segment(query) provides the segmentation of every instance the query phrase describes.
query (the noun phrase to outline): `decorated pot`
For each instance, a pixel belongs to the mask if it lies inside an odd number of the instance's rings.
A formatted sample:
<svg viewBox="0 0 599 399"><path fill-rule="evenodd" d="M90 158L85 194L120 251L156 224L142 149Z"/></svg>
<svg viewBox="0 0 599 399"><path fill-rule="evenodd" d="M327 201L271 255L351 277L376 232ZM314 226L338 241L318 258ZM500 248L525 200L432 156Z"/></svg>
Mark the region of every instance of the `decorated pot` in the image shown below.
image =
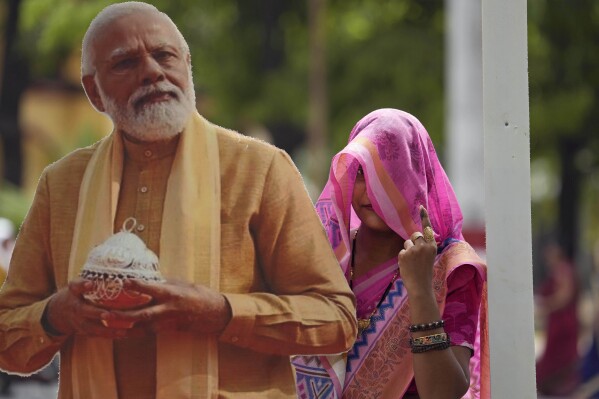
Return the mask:
<svg viewBox="0 0 599 399"><path fill-rule="evenodd" d="M82 278L92 281L94 287L84 294L84 298L94 304L103 308L120 310L135 309L143 306L151 302L152 298L148 295L134 291L125 289L123 285L125 279L136 279L152 283L165 282L159 270L158 257L152 252L138 236L132 233L137 221L133 218L128 218L124 223L121 231L111 236L103 243L93 248L90 252L86 262L80 274ZM110 327L121 328L132 328L133 323L115 320L110 322Z"/></svg>

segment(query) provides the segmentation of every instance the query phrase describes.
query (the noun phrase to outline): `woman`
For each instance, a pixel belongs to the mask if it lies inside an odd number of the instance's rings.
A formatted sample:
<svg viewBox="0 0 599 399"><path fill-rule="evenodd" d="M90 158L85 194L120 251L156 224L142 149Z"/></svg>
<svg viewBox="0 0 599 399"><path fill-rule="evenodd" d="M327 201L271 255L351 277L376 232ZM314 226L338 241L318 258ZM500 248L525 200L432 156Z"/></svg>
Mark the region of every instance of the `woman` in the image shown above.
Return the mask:
<svg viewBox="0 0 599 399"><path fill-rule="evenodd" d="M546 317L546 342L543 354L536 363L536 376L538 392L545 395L560 396L566 397L574 392L580 382L578 343L579 322L577 317L578 307L578 287L575 267L559 244L551 241L543 250L544 262L548 274L538 290L536 298L538 312Z"/></svg>
<svg viewBox="0 0 599 399"><path fill-rule="evenodd" d="M483 262L463 239L461 231L462 215L454 193L425 129L414 116L396 109L381 109L368 114L352 129L348 145L333 158L329 180L318 201L316 207L344 273L357 298L357 314L360 330L354 347L346 354L339 356L295 357L293 361L296 368L299 398L489 398L486 347L486 327L486 274Z"/></svg>

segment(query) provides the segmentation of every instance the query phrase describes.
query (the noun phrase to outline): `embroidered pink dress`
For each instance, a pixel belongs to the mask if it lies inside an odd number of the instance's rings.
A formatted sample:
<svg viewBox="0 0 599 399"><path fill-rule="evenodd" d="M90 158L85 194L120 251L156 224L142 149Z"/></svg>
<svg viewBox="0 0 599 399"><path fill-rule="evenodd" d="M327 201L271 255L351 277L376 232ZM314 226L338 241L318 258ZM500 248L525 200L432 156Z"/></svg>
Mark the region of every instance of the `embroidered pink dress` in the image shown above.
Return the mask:
<svg viewBox="0 0 599 399"><path fill-rule="evenodd" d="M474 351L475 340L478 321L478 314L481 295L476 279L476 270L472 267L461 267L447 279L448 292L442 317L445 321L444 331L449 334L452 345L458 345L466 347ZM397 259L393 258L353 280L353 289L357 302L357 318L368 318L376 307L389 283L394 276L398 266ZM406 392L412 394L417 393L415 382L413 379ZM398 279L401 281L401 274Z"/></svg>

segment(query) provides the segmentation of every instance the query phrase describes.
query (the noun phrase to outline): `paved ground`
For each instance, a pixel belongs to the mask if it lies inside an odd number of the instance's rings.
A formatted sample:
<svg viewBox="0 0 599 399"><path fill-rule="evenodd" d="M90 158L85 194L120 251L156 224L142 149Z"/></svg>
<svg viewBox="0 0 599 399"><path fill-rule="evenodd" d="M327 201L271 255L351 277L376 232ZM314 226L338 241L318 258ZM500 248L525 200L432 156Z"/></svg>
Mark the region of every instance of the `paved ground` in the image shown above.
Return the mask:
<svg viewBox="0 0 599 399"><path fill-rule="evenodd" d="M56 398L57 387L57 383L43 383L35 381L29 382L18 382L11 386L12 394L7 396L0 394L0 398L13 399L52 399ZM569 398L539 396L537 399L571 399Z"/></svg>
<svg viewBox="0 0 599 399"><path fill-rule="evenodd" d="M55 399L57 395L57 385L56 377L58 369L56 358L54 363L40 373L40 377L51 381L49 382L43 382L33 378L27 379L18 379L11 382L9 395L0 393L0 399ZM543 334L538 334L535 338L537 355L539 355L544 345L544 338ZM539 396L537 399L573 399L571 398L564 398ZM585 396L577 397L577 399L583 399ZM1 386L2 378L0 378L0 389Z"/></svg>
<svg viewBox="0 0 599 399"><path fill-rule="evenodd" d="M8 398L13 399L54 399L57 397L58 383L58 358L56 357L47 367L40 371L34 376L26 378L15 376L9 376L5 374L0 374L0 399ZM5 388L8 384L8 389Z"/></svg>
<svg viewBox="0 0 599 399"><path fill-rule="evenodd" d="M0 398L21 399L55 399L57 396L57 383L43 383L35 381L20 381L11 385L10 393L7 395L0 394Z"/></svg>

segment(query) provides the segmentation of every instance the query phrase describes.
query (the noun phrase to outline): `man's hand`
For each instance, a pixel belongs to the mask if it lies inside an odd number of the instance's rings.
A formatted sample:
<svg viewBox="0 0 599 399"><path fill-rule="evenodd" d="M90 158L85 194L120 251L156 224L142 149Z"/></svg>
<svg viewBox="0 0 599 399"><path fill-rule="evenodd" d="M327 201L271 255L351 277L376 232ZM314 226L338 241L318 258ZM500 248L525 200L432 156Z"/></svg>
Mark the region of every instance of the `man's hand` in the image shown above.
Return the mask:
<svg viewBox="0 0 599 399"><path fill-rule="evenodd" d="M193 331L208 334L218 334L225 328L231 318L231 309L224 296L218 292L204 286L171 281L165 283L155 284L146 283L139 280L125 280L125 289L140 292L151 296L153 300L150 304L137 310L121 311L112 311L104 316L105 320L125 320L139 323L154 332L167 331Z"/></svg>
<svg viewBox="0 0 599 399"><path fill-rule="evenodd" d="M105 327L101 322L103 314L107 313L107 310L95 306L86 301L83 297L84 293L88 292L93 288L93 284L89 281L79 278L69 283L68 287L62 288L50 299L45 310L45 317L50 329L49 333L58 333L61 335L70 335L74 334L108 338L113 339L125 337L127 333L127 330L114 329Z"/></svg>

